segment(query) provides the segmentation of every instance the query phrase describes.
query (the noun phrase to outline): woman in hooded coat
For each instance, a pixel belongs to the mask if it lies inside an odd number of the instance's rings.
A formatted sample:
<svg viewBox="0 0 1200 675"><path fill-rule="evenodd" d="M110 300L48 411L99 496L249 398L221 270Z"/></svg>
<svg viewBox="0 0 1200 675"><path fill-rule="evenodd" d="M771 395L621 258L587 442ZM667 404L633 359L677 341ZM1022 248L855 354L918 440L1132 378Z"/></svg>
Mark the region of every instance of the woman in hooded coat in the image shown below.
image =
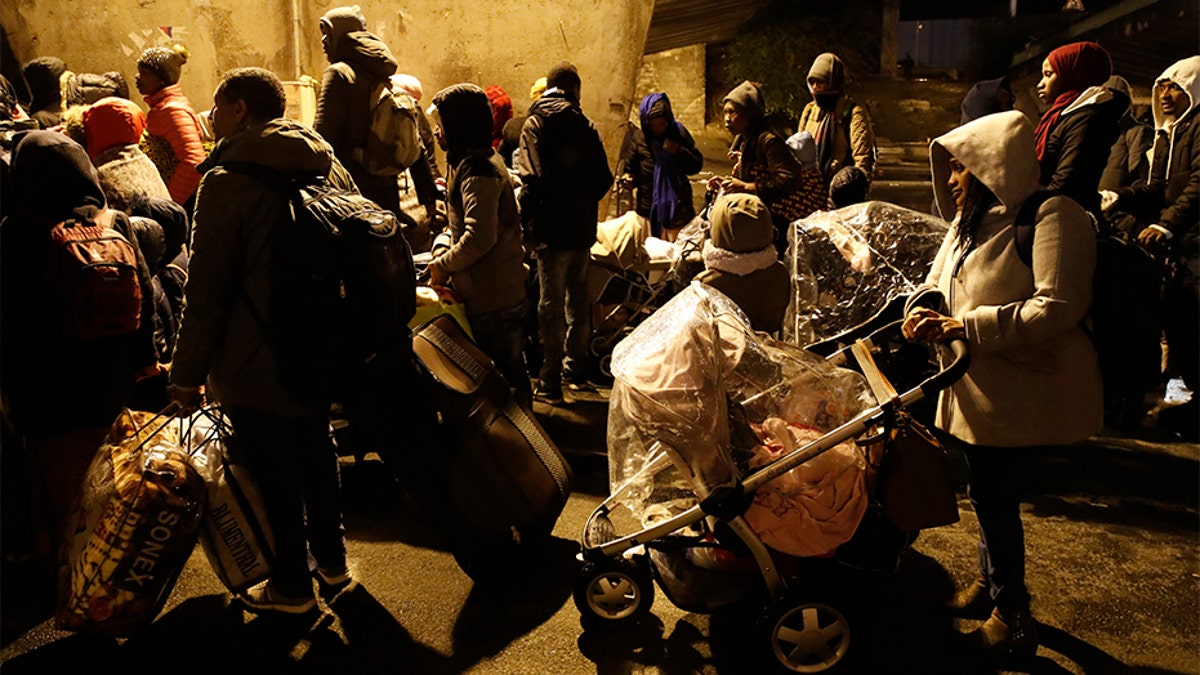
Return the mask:
<svg viewBox="0 0 1200 675"><path fill-rule="evenodd" d="M62 329L62 302L44 279L51 263L49 230L60 222L76 218L92 220L105 208L105 198L94 168L83 148L62 134L49 131L31 131L18 142L12 157L13 208L0 225L0 322L6 327L0 346L0 384L5 422L23 437L28 462L34 473L29 482L40 507L41 553L48 556L58 547L56 542L89 463L127 398L136 378L158 373L151 321L141 321L138 330L119 336L72 340ZM113 212L112 227L131 243L136 255L142 317L154 316L153 291L149 273L128 220L121 212Z"/></svg>
<svg viewBox="0 0 1200 675"><path fill-rule="evenodd" d="M533 398L530 380L523 358L524 320L527 309L525 286L529 270L525 267L521 225L513 185L504 164L492 147L493 115L486 92L473 84L458 84L439 91L432 99L436 122L435 133L446 154L450 178L447 191L449 226L435 241L433 251L436 256L429 265L431 286L452 284L462 298L475 339L481 349L492 358L520 399L529 404Z"/></svg>
<svg viewBox="0 0 1200 675"><path fill-rule="evenodd" d="M957 213L922 288L912 296L903 329L906 337L939 342L964 337L972 360L966 375L940 395L936 425L963 443L971 470L967 491L980 523L979 579L957 595L950 607L965 616L989 617L975 634L987 650L1031 657L1037 647L1036 625L1030 612L1031 599L1025 584L1023 531L1020 516L1022 466L1038 446L1071 444L1091 436L1102 428L1101 380L1095 349L1080 324L1090 305L1096 250L1092 221L1076 202L1058 195L1044 201L1036 211L1031 265L1022 261L1015 242L1015 217L1023 202L1038 189L1038 166L1033 151L1033 128L1022 112L1008 111L982 117L932 141L930 153L935 193L941 213Z"/></svg>
<svg viewBox="0 0 1200 675"><path fill-rule="evenodd" d="M780 255L785 248L787 227L793 220L809 215L803 212L807 201L801 191L804 186L802 179L803 168L786 144L784 137L771 129L765 116L765 105L761 90L757 84L745 81L733 89L724 99L724 120L726 128L735 136L729 154L735 161L731 177L715 177L708 183L709 190L721 188L727 193L746 193L755 194L766 203L776 229L775 245Z"/></svg>
<svg viewBox="0 0 1200 675"><path fill-rule="evenodd" d="M1112 64L1107 52L1095 42L1078 42L1062 46L1050 52L1042 65L1042 77L1037 86L1038 97L1048 106L1041 118L1035 132L1036 152L1040 167L1040 183L1051 191L1072 198L1097 218L1101 219L1099 184L1112 147L1120 132L1119 121L1130 104L1129 96L1104 86L1112 74Z"/></svg>
<svg viewBox="0 0 1200 675"><path fill-rule="evenodd" d="M639 107L640 128L635 129L628 156L621 159L626 169L621 179L632 182L636 190L636 212L649 220L652 235L673 240L673 234L696 217L689 177L699 172L703 165L703 158L687 128L675 119L668 96L663 92L652 92L644 98Z"/></svg>
<svg viewBox="0 0 1200 675"><path fill-rule="evenodd" d="M139 198L171 199L170 193L155 165L138 145L145 127L145 116L139 107L127 98L107 97L86 108L81 114L87 151L97 170L100 183L110 207L127 212L134 201Z"/></svg>

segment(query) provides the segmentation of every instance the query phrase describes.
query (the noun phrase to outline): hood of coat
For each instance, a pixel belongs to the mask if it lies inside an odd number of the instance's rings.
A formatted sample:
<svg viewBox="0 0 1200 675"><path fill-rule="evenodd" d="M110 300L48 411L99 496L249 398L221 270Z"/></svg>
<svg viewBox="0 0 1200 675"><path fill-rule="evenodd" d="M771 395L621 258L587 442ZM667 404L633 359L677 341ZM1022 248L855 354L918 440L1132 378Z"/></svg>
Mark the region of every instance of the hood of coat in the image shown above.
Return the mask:
<svg viewBox="0 0 1200 675"><path fill-rule="evenodd" d="M1008 77L981 81L975 84L964 98L960 105L960 124L965 124L986 115L1013 109L1012 105L1015 100ZM1001 91L1007 100L1008 107L1004 107L1001 97Z"/></svg>
<svg viewBox="0 0 1200 675"><path fill-rule="evenodd" d="M749 81L744 81L728 93L722 101L733 102L753 123L763 118L765 114L765 105L761 89L755 84Z"/></svg>
<svg viewBox="0 0 1200 675"><path fill-rule="evenodd" d="M14 201L14 211L46 223L56 223L70 218L77 209L84 207L105 207L106 200L96 171L82 146L60 133L40 130L27 132L14 148L11 163L11 184Z"/></svg>
<svg viewBox="0 0 1200 675"><path fill-rule="evenodd" d="M930 146L931 171L936 201L942 214L956 214L955 201L947 184L950 173L948 163L951 157L957 158L970 172L973 178L983 183L999 200L1005 213L1014 213L1023 201L1037 189L1040 171L1034 148L1034 127L1024 113L1014 110L987 115L957 128L933 140Z"/></svg>
<svg viewBox="0 0 1200 675"><path fill-rule="evenodd" d="M32 112L36 112L62 101L61 78L66 69L66 64L61 59L51 56L44 56L33 59L24 66L23 74L32 97L30 107Z"/></svg>
<svg viewBox="0 0 1200 675"><path fill-rule="evenodd" d="M102 153L111 147L138 144L145 127L145 116L140 107L131 101L117 97L107 97L84 109L82 116L88 154L93 161Z"/></svg>
<svg viewBox="0 0 1200 675"><path fill-rule="evenodd" d="M380 80L389 78L398 71L398 63L387 44L374 34L364 31L357 31L346 34L339 40L336 53L338 61L345 62L360 71Z"/></svg>
<svg viewBox="0 0 1200 675"><path fill-rule="evenodd" d="M1166 69L1156 80L1152 95L1152 104L1153 116L1156 130L1162 130L1169 119L1163 114L1160 96L1163 88L1168 81L1176 84L1187 93L1190 99L1190 105L1185 113L1177 117L1177 121L1182 120L1194 114L1200 104L1200 54L1178 61Z"/></svg>
<svg viewBox="0 0 1200 675"><path fill-rule="evenodd" d="M323 30L328 33L328 53L331 61L336 61L340 41L346 35L353 32L366 31L367 27L365 16L358 5L333 8L324 14L319 22Z"/></svg>
<svg viewBox="0 0 1200 675"><path fill-rule="evenodd" d="M203 172L226 163L239 162L263 166L282 173L296 175L329 175L334 155L331 147L315 131L301 123L287 118L278 118L264 124L255 125L238 131L219 142L208 159L198 167Z"/></svg>
<svg viewBox="0 0 1200 675"><path fill-rule="evenodd" d="M565 94L559 90L553 90L543 96L533 103L530 109L530 115L537 115L543 117L548 117L556 114L560 114L572 110L579 110L578 104Z"/></svg>
<svg viewBox="0 0 1200 675"><path fill-rule="evenodd" d="M162 269L166 250L166 241L162 226L156 221L150 218L137 216L131 216L130 221L131 229L151 275L156 275Z"/></svg>

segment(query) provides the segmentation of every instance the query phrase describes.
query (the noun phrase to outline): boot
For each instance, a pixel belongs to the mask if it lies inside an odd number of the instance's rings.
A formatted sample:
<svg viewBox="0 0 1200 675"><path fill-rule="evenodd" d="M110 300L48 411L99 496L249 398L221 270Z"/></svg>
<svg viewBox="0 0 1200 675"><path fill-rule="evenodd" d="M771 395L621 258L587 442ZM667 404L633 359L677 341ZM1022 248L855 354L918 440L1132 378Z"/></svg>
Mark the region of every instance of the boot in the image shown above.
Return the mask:
<svg viewBox="0 0 1200 675"><path fill-rule="evenodd" d="M1002 610L997 607L986 621L972 634L981 650L993 655L1001 657L1025 659L1031 658L1036 654L1038 646L1038 638L1036 622L1028 608Z"/></svg>
<svg viewBox="0 0 1200 675"><path fill-rule="evenodd" d="M980 576L967 586L957 592L953 599L947 604L947 608L952 616L961 618L978 619L986 619L994 607L994 603L990 593L990 588L986 579Z"/></svg>

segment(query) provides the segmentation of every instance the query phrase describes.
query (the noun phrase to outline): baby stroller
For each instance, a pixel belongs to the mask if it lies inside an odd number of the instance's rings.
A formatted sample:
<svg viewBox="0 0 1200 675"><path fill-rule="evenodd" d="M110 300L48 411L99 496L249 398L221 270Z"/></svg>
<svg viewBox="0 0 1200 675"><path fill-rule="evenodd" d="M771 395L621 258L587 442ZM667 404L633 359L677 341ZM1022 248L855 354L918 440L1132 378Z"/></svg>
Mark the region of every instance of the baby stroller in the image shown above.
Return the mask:
<svg viewBox="0 0 1200 675"><path fill-rule="evenodd" d="M674 604L687 611L707 613L735 603L761 602L757 631L772 668L785 672L824 673L846 664L854 628L841 608L800 572L805 559L838 559L845 548L873 532L864 457L852 440L895 423L906 407L954 383L968 368L965 341L950 344L951 363L918 386L880 401L874 390L887 391L872 354L887 365L888 355L873 346L900 325L891 321L824 357L753 332L734 303L712 288L693 282L617 347L614 359L608 433L611 495L592 513L581 536L581 568L572 594L586 629L633 623L650 611L656 583ZM763 435L783 437L779 451ZM835 365L855 361L862 372ZM912 538L897 543L896 557Z"/></svg>
<svg viewBox="0 0 1200 675"><path fill-rule="evenodd" d="M623 216L600 223L597 229L597 240L590 250L589 290L594 310L590 350L601 376L607 379L612 377L610 365L613 347L675 293L672 274L676 257L675 247L671 243L651 236L648 220L629 210Z"/></svg>

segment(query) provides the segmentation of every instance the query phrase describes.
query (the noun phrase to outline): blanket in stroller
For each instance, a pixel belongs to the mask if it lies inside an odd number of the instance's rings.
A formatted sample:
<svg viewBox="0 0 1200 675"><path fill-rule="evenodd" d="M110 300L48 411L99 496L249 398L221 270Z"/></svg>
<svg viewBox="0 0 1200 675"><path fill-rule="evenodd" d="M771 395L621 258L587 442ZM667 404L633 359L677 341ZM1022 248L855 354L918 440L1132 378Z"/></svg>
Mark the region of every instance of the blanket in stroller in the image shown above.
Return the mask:
<svg viewBox="0 0 1200 675"><path fill-rule="evenodd" d="M652 512L682 510L749 471L782 456L781 449L803 445L802 437L791 436L790 425L819 434L840 425L875 403L861 374L834 366L812 353L754 332L738 307L727 297L703 283L693 282L618 344L613 361L614 383L610 398L608 440L611 490L638 519ZM825 554L849 539L866 509L865 464L853 447L830 452L776 480L758 494L748 521L770 547L797 555ZM643 471L667 456L668 471Z"/></svg>
<svg viewBox="0 0 1200 675"><path fill-rule="evenodd" d="M831 211L818 212L793 223L788 233L789 246L786 258L792 273L793 295L784 319L783 338L795 344L806 345L838 335L875 315L891 298L911 292L923 282L948 229L947 223L939 218L884 202L870 201Z"/></svg>

